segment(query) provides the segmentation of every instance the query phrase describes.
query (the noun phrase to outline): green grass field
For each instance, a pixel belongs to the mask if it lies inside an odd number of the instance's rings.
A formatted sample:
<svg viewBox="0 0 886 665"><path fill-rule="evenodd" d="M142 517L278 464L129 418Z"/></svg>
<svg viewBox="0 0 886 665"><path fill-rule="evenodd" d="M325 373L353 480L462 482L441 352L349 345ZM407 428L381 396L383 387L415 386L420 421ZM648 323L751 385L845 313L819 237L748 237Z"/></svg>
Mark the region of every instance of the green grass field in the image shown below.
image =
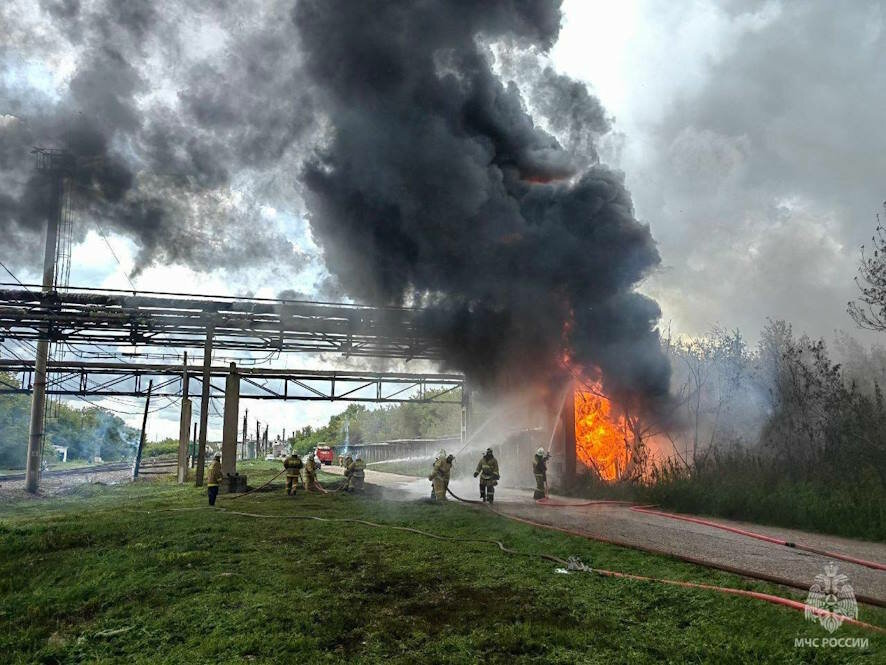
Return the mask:
<svg viewBox="0 0 886 665"><path fill-rule="evenodd" d="M291 516L354 517L464 538L496 538L520 552L575 556L594 566L641 574L733 586L799 597L796 592L671 560L525 526L464 505L390 501L341 494L287 497L281 488L233 500L221 496L218 506L271 517L257 518L208 508L201 490L157 481L114 487L82 486L76 494L61 499L0 503L0 660L13 663L130 662L151 663L270 662L333 663L637 663L884 662L884 636L842 626L839 637L869 637L868 649L794 648L794 637L826 637L824 630L795 611L711 592L581 574L557 574L554 564L536 557L507 555L493 545L444 542L413 534L352 524L305 521ZM247 469L253 486L271 477L270 464L256 463ZM886 626L886 612L862 607L860 619ZM330 487L339 480L325 475Z"/></svg>

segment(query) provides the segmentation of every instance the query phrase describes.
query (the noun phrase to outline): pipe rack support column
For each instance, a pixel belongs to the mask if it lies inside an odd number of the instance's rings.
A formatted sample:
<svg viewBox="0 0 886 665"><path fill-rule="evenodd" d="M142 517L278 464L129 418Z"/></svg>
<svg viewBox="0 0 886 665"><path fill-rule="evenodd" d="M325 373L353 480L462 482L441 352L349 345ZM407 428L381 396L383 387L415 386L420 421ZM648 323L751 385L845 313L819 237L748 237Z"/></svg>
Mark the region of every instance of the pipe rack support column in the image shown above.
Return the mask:
<svg viewBox="0 0 886 665"><path fill-rule="evenodd" d="M471 416L471 392L466 380L462 385L461 414L461 444L463 445L468 441Z"/></svg>
<svg viewBox="0 0 886 665"><path fill-rule="evenodd" d="M239 395L240 381L235 362L230 362L230 371L226 379L223 419L222 452L222 473L227 476L236 474L236 464L238 437Z"/></svg>
<svg viewBox="0 0 886 665"><path fill-rule="evenodd" d="M200 488L203 484L207 438L211 379L211 364L213 329L210 325L207 330L204 348L201 401L199 441L195 477L195 485Z"/></svg>
<svg viewBox="0 0 886 665"><path fill-rule="evenodd" d="M190 429L192 410L192 400L183 398L181 408L180 425L178 458L177 465L177 480L180 485L188 481L189 469L189 457Z"/></svg>
<svg viewBox="0 0 886 665"><path fill-rule="evenodd" d="M177 480L179 484L185 483L188 478L188 449L190 441L191 405L191 401L189 398L189 382L187 370L187 353L185 351L183 361L182 386L182 398L180 419L179 442L177 465Z"/></svg>
<svg viewBox="0 0 886 665"><path fill-rule="evenodd" d="M563 429L564 441L564 477L563 482L567 487L573 484L576 476L576 449L575 426L575 392L574 385L570 384L564 403L561 417Z"/></svg>
<svg viewBox="0 0 886 665"><path fill-rule="evenodd" d="M248 413L248 409L246 409L243 417L242 434L243 438L241 448L241 459L247 459L248 449L248 433L247 429Z"/></svg>

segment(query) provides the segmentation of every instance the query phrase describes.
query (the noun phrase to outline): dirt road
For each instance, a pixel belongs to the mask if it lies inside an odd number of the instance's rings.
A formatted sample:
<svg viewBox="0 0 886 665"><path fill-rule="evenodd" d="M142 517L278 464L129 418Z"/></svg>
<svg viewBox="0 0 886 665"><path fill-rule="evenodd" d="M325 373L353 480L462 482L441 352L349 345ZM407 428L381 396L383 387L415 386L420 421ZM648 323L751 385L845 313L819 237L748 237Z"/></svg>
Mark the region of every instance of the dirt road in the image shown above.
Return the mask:
<svg viewBox="0 0 886 665"><path fill-rule="evenodd" d="M715 567L743 569L760 575L783 579L800 589L808 589L827 563L837 564L840 571L848 576L857 596L866 596L886 605L886 572L721 530L711 527L633 511L625 505L600 505L581 507L547 507L535 503L528 491L500 487L496 495L495 509L507 514L558 528L563 528L637 548L655 550ZM714 522L870 561L886 563L886 545L793 530L711 518ZM400 493L404 499L430 495L430 483L424 479L366 470L366 481ZM463 498L478 499L475 482L453 481L449 488ZM576 502L575 498L551 497L561 502ZM333 473L342 473L338 467L325 467Z"/></svg>

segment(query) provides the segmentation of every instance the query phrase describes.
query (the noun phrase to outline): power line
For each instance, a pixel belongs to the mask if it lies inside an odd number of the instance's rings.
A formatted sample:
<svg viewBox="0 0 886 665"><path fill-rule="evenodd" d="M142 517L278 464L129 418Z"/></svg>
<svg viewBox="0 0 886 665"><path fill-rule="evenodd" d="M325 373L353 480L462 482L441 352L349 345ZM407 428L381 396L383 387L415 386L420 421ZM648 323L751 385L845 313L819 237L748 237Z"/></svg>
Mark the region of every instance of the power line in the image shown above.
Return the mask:
<svg viewBox="0 0 886 665"><path fill-rule="evenodd" d="M132 288L133 292L137 291L135 286L125 271L119 258L110 243L101 225L95 222L97 228L100 235L117 263L121 273L125 278Z"/></svg>
<svg viewBox="0 0 886 665"><path fill-rule="evenodd" d="M0 261L0 266L21 286L30 293L34 294L25 284L20 281L14 273L4 264Z"/></svg>

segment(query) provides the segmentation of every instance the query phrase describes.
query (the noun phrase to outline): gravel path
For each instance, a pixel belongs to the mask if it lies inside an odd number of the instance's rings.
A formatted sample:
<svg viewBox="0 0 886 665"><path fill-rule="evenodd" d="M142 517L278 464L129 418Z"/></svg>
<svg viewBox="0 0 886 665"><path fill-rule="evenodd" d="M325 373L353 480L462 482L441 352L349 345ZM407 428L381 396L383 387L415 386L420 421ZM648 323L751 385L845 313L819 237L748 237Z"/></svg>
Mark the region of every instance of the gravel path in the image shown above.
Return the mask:
<svg viewBox="0 0 886 665"><path fill-rule="evenodd" d="M541 523L619 542L632 547L656 549L679 557L688 557L714 566L732 567L787 580L800 589L808 588L827 563L835 563L847 576L857 595L872 598L886 605L886 571L881 571L706 526L633 511L627 506L600 505L574 508L548 507L536 504L528 491L506 488L497 488L495 507L502 512ZM886 544L875 543L715 518L710 521L806 545L886 564ZM424 479L366 470L366 481L395 491L404 499L430 495L430 483ZM475 482L453 481L449 487L457 494L468 499L477 499ZM341 473L339 467L325 467L326 472ZM570 498L551 497L565 503L578 501Z"/></svg>
<svg viewBox="0 0 886 665"><path fill-rule="evenodd" d="M100 470L67 470L63 473L43 473L40 479L39 490L35 496L25 492L25 479L5 480L0 481L0 502L24 498L32 498L36 500L48 497L63 495L69 492L73 487L83 484L100 483L106 485L130 482L132 473L130 465L122 469ZM161 470L165 471L166 467L151 467L148 461L142 470L150 472L139 479L140 481L161 477L155 473L149 473ZM170 473L174 473L175 468L171 466Z"/></svg>

